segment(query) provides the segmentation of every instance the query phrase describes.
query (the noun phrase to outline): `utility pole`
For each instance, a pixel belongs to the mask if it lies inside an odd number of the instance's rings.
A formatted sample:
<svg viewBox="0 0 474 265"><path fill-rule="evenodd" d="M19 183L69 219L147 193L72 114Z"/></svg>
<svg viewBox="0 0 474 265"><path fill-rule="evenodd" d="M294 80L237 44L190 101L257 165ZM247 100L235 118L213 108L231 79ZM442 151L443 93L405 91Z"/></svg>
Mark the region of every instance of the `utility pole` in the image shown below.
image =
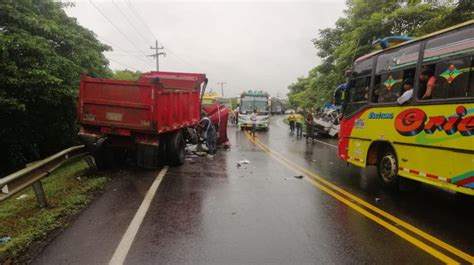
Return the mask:
<svg viewBox="0 0 474 265"><path fill-rule="evenodd" d="M155 47L151 46L150 45L150 49L155 50L155 53L151 55L148 56L153 57L156 59L156 71L159 71L159 56L161 55L165 56L166 54L165 52L161 52L158 50L163 50L164 48L162 45L161 48L158 44L158 42L156 39L155 43Z"/></svg>
<svg viewBox="0 0 474 265"><path fill-rule="evenodd" d="M221 86L221 92L223 98L224 95L224 84L226 84L226 82L218 82L217 84Z"/></svg>

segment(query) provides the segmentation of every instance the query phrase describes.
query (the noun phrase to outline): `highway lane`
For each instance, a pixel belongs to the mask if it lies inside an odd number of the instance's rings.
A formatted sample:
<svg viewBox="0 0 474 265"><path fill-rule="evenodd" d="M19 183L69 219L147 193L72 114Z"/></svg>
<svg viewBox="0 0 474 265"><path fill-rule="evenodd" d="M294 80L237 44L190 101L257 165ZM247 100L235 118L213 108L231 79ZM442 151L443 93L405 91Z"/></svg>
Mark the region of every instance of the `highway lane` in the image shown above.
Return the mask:
<svg viewBox="0 0 474 265"><path fill-rule="evenodd" d="M465 254L474 253L473 232L469 227L472 219L468 206L472 204L470 200L460 200L453 194L423 186L418 192L391 193L380 189L377 185L373 170L359 170L340 161L336 158L335 140L325 139L323 143L306 144L304 140L290 136L280 117L274 117L269 132L258 132L255 143L243 132L229 127L229 135L233 147L228 151L222 151L214 158L190 158L183 167L168 169L151 201L137 232L124 255L124 264L378 264L434 264L450 262L468 263L460 255L446 249L446 243ZM125 168L119 172L105 192L86 210L34 260L33 264L108 264L112 258L160 170L148 171L131 168ZM312 178L318 176L392 216L397 217L440 241L429 240L357 201ZM246 158L250 163L238 167L237 162ZM305 179L293 178L303 173Z"/></svg>

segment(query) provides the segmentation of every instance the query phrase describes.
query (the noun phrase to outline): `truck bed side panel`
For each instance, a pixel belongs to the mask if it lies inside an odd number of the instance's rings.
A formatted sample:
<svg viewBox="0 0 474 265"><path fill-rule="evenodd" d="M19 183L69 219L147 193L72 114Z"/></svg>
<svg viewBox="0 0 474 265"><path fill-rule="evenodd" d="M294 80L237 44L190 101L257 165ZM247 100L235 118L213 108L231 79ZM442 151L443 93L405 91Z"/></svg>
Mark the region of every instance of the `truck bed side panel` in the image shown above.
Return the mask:
<svg viewBox="0 0 474 265"><path fill-rule="evenodd" d="M153 122L154 101L153 88L151 85L125 81L103 80L84 78L81 83L80 110L83 114L79 116L79 121L84 124L130 129L144 131L156 131L156 126Z"/></svg>

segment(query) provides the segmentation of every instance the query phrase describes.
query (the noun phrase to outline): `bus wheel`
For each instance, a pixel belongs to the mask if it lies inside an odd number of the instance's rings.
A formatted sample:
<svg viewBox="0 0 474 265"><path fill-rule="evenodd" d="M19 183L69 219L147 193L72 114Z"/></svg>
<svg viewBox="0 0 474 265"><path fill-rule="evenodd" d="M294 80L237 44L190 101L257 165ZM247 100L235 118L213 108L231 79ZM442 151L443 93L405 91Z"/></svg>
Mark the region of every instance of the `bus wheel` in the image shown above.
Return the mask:
<svg viewBox="0 0 474 265"><path fill-rule="evenodd" d="M179 166L185 163L185 147L186 145L185 140L182 133L181 132L177 132L169 136L168 141L166 146L167 148L168 157L170 165L175 166Z"/></svg>
<svg viewBox="0 0 474 265"><path fill-rule="evenodd" d="M399 181L398 173L398 165L396 156L392 149L387 149L379 159L377 165L377 171L379 179L382 185L387 188L394 189L398 187L398 179Z"/></svg>

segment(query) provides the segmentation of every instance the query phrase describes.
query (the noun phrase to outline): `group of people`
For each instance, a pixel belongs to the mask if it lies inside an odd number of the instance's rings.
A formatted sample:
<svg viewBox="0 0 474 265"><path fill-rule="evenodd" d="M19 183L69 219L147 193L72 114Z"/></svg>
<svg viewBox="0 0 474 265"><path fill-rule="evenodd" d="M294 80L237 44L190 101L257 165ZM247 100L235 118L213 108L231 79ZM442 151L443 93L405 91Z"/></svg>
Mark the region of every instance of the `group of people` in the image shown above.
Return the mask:
<svg viewBox="0 0 474 265"><path fill-rule="evenodd" d="M296 136L298 137L302 137L303 135L303 123L305 123L307 131L307 135L311 135L313 132L313 127L314 123L313 116L310 112L307 113L306 118L303 116L303 112L301 111L296 112L298 113L291 112L288 117L288 120L290 128L290 134L294 134L296 127Z"/></svg>

